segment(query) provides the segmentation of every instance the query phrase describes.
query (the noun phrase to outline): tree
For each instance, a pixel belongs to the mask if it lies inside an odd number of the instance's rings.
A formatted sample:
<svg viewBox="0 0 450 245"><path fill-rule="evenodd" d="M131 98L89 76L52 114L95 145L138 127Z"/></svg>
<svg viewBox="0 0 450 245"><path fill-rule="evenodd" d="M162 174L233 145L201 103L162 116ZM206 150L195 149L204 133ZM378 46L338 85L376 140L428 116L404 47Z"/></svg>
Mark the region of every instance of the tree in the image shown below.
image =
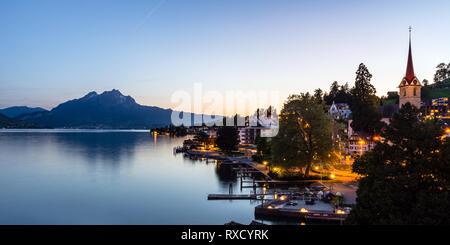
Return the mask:
<svg viewBox="0 0 450 245"><path fill-rule="evenodd" d="M334 158L332 136L333 128L333 123L331 119L323 110L321 105L316 103L315 98L308 93L297 95L290 95L281 112L279 133L276 137L272 138L271 145L272 162L287 169L292 167L305 168L304 176L308 177L312 163L316 161L330 161Z"/></svg>
<svg viewBox="0 0 450 245"><path fill-rule="evenodd" d="M264 160L269 160L269 159L271 155L271 147L270 142L269 142L267 137L262 137L259 135L257 135L255 139L255 144L257 148L257 155L261 161Z"/></svg>
<svg viewBox="0 0 450 245"><path fill-rule="evenodd" d="M314 97L317 103L320 104L323 102L323 91L319 88L315 90L314 93Z"/></svg>
<svg viewBox="0 0 450 245"><path fill-rule="evenodd" d="M237 128L232 126L222 126L224 127L219 127L217 133L216 144L222 151L226 153L230 153L235 150L236 150L238 145L240 141L239 138L239 134Z"/></svg>
<svg viewBox="0 0 450 245"><path fill-rule="evenodd" d="M207 141L209 137L208 134L203 131L198 132L194 137L194 140L203 144L205 144Z"/></svg>
<svg viewBox="0 0 450 245"><path fill-rule="evenodd" d="M330 92L329 94L325 94L323 97L327 105L331 105L333 102L338 103L345 103L350 104L351 102L351 96L350 91L348 86L348 82L343 85L339 85L337 81L336 81L334 82L333 82L330 88Z"/></svg>
<svg viewBox="0 0 450 245"><path fill-rule="evenodd" d="M437 69L434 76L434 82L437 83L441 82L446 79L449 78L450 78L450 64L441 63L437 65L436 69Z"/></svg>
<svg viewBox="0 0 450 245"><path fill-rule="evenodd" d="M368 134L372 136L380 131L383 125L380 121L382 116L378 112L379 98L375 95L376 91L375 87L369 82L372 76L365 65L361 63L356 73L355 86L351 89L352 101L350 108L352 112L352 120L351 127L356 131L363 132Z"/></svg>
<svg viewBox="0 0 450 245"><path fill-rule="evenodd" d="M329 93L324 95L324 99L327 105L331 105L335 99L339 91L339 85L337 81L334 81L330 87L330 91Z"/></svg>
<svg viewBox="0 0 450 245"><path fill-rule="evenodd" d="M450 175L450 140L442 137L444 133L443 125L434 120L423 121L417 108L407 102L392 118L391 123L383 134L385 140L377 144L373 150L356 159L353 165L353 171L363 176L359 181L359 187L357 191L357 202L346 221L351 224L450 224L450 197L448 189L450 185L449 179Z"/></svg>

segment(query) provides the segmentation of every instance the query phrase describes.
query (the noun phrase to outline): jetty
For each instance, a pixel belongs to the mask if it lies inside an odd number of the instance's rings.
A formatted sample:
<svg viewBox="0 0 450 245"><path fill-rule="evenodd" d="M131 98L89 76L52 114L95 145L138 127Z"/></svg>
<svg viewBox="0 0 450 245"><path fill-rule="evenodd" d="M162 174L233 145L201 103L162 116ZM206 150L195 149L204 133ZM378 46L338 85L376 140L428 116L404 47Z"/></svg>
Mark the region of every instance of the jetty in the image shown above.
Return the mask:
<svg viewBox="0 0 450 245"><path fill-rule="evenodd" d="M285 200L283 201L275 199L255 207L255 217L260 218L278 220L304 220L333 221L343 222L346 218L348 216L349 210L342 209L338 209L333 205L320 200L310 203L311 201L306 199L296 200Z"/></svg>
<svg viewBox="0 0 450 245"><path fill-rule="evenodd" d="M209 194L208 196L208 200L255 200L257 199L257 195L253 194Z"/></svg>
<svg viewBox="0 0 450 245"><path fill-rule="evenodd" d="M240 169L238 170L244 173L251 173L262 174L263 178L269 181L274 180L269 175L265 165L260 163L255 162L243 157L236 157L221 155L217 152L197 151L189 150L184 152L186 154L190 156L198 157L208 159L213 159L220 160L222 165L228 165L232 166L234 170Z"/></svg>

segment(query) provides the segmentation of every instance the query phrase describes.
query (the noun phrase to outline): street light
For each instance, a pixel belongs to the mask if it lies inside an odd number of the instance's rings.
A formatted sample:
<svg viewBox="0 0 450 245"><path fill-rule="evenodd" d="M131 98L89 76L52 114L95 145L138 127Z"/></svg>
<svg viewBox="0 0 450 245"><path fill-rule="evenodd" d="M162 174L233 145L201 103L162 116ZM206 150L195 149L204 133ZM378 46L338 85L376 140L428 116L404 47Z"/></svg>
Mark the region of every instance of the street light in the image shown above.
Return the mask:
<svg viewBox="0 0 450 245"><path fill-rule="evenodd" d="M364 140L361 140L357 142L360 144L360 155L364 154L363 153L363 148L362 148L365 143L365 141Z"/></svg>

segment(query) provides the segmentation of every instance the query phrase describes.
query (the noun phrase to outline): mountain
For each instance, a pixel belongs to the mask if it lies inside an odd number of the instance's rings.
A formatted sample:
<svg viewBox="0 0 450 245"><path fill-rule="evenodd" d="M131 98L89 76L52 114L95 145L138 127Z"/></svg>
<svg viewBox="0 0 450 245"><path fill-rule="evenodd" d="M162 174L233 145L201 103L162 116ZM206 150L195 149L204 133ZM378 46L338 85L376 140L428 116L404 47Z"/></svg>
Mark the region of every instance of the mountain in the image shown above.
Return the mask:
<svg viewBox="0 0 450 245"><path fill-rule="evenodd" d="M10 118L0 113L0 128L44 128L40 126L39 126L35 124L22 121Z"/></svg>
<svg viewBox="0 0 450 245"><path fill-rule="evenodd" d="M33 108L25 106L12 106L14 107L3 108L5 109L0 109L0 113L10 118L14 118L20 115L25 114L36 112L40 111L40 112L44 111L48 111L44 109L39 107Z"/></svg>
<svg viewBox="0 0 450 245"><path fill-rule="evenodd" d="M66 127L69 128L101 128L105 129L118 128L127 128L144 129L169 125L171 122L172 109L164 109L153 106L145 106L137 104L133 98L129 96L125 96L119 91L114 89L111 91L106 91L100 94L95 92L91 92L81 98L68 101L61 104L49 111L39 111L20 115L17 119L32 123L60 128Z"/></svg>

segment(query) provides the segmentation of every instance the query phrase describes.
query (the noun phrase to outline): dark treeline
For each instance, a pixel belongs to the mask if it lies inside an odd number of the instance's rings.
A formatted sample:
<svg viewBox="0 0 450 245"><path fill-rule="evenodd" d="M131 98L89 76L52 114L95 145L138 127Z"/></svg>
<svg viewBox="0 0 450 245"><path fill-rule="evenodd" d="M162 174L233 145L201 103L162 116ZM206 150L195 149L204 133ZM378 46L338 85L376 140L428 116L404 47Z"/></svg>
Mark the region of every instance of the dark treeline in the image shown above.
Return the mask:
<svg viewBox="0 0 450 245"><path fill-rule="evenodd" d="M186 127L182 126L178 126L171 125L163 127L150 129L152 133L155 132L159 134L166 134L172 136L179 137L186 136L188 132Z"/></svg>

